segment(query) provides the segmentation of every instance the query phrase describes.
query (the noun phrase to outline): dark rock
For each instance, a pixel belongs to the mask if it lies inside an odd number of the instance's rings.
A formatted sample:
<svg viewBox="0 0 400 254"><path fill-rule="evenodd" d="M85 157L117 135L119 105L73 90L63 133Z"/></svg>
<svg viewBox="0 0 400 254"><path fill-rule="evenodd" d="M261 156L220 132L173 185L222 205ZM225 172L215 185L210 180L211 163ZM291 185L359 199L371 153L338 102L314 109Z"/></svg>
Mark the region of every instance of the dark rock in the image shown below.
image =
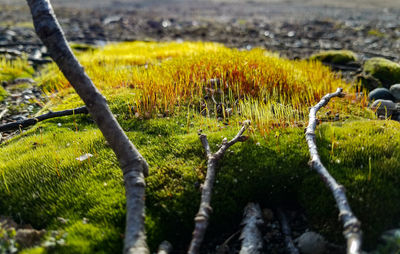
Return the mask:
<svg viewBox="0 0 400 254"><path fill-rule="evenodd" d="M152 20L148 20L147 22L148 26L154 29L161 29L162 27L160 22L158 21Z"/></svg>
<svg viewBox="0 0 400 254"><path fill-rule="evenodd" d="M303 233L299 238L295 240L301 253L306 254L320 254L325 253L326 249L326 242L324 238L324 237L317 233L311 231Z"/></svg>
<svg viewBox="0 0 400 254"><path fill-rule="evenodd" d="M376 88L369 93L368 98L371 101L380 100L378 99L384 100L388 100L395 101L395 97L393 95L388 89L384 88Z"/></svg>
<svg viewBox="0 0 400 254"><path fill-rule="evenodd" d="M396 85L392 85L390 88L390 91L393 96L394 96L397 101L400 101L400 84L394 84Z"/></svg>
<svg viewBox="0 0 400 254"><path fill-rule="evenodd" d="M364 74L363 73L358 75L357 74L356 79L357 83L360 83L362 87L370 91L381 86L382 86L381 82L373 76Z"/></svg>
<svg viewBox="0 0 400 254"><path fill-rule="evenodd" d="M375 101L370 105L371 109L376 111L376 115L379 117L380 116L385 116L387 117L392 115L393 113L398 111L397 109L397 105L393 101L387 100L382 100L380 99Z"/></svg>

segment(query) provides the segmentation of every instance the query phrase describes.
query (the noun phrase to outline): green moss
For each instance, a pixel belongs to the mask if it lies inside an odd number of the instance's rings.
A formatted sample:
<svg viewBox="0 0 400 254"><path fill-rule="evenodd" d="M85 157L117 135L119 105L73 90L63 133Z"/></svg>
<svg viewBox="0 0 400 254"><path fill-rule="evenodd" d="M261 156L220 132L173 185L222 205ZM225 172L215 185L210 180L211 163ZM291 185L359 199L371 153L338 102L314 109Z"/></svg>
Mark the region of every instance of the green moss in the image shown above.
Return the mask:
<svg viewBox="0 0 400 254"><path fill-rule="evenodd" d="M0 85L0 102L3 101L7 94L7 93L4 88Z"/></svg>
<svg viewBox="0 0 400 254"><path fill-rule="evenodd" d="M177 252L186 251L193 227L193 219L197 211L201 193L200 186L206 175L206 163L204 151L196 133L200 129L207 134L213 151L217 149L223 137L231 138L236 134L244 117L250 117L254 124L249 131L249 140L231 147L219 165L212 202L213 212L207 237L209 241L239 224L245 204L250 201L260 202L264 207L272 207L288 202L299 202L306 210L313 227L328 235L329 239L342 240L341 227L337 222L337 212L331 195L316 174L308 168L309 155L302 128L273 129L272 126L282 126L284 119L301 123L305 121L300 113L295 116L277 101L272 110L248 94L248 100L240 102L242 114L233 115L222 124L211 112L209 117L204 117L195 104L196 97L191 96L191 106L187 105L185 100L178 100L170 105L177 109L172 113L162 115L159 111L150 117L135 114L142 104L134 102L146 99L137 92L139 88L126 85L125 78L140 73L138 67L123 70L125 76L111 86L104 86L110 79L99 66L97 80L103 79L103 90L113 112L129 137L150 164L150 174L146 181L146 228L150 247L154 250L162 240L170 240ZM114 154L89 116L69 116L45 121L0 146L0 214L12 216L17 222L29 223L38 229L45 228L50 232L57 231L56 236L50 233L41 247L25 251L59 253L112 253L121 251L125 220L125 200L122 174ZM371 113L343 98L339 103L330 103L327 110L349 116L347 123L325 124L319 126L317 138L322 159L334 176L346 187L352 207L363 223L363 227L368 243L372 245L380 232L400 220L400 210L393 201L400 199L397 187L400 183L399 165L400 147L397 132L398 122L355 121ZM307 78L313 65L313 74L322 68L320 63L312 62L286 78L295 86L308 87L313 94L324 94L326 89L342 84L337 79L326 82L320 82L323 76L332 75L326 68L316 74L319 78L312 82ZM45 109L59 110L83 105L77 95L72 94L71 88L66 88L57 93ZM271 111L270 119L278 119L275 125L262 124L264 107ZM61 237L66 243L44 248L48 237ZM288 68L271 71L277 75L292 69L291 62L284 60ZM309 97L296 88L296 93L310 104L314 95ZM76 158L88 152L94 156L80 163ZM253 71L241 81L252 80L259 72ZM234 61L227 66L219 66L219 72L237 65ZM174 69L182 65L173 66L173 60L164 60L168 67ZM281 95L283 102L288 94L278 89L274 92ZM258 59L264 59L258 51L249 53ZM244 53L235 52L235 59L244 59ZM66 224L60 223L59 217L69 220ZM170 106L156 103L152 107L165 107ZM254 107L245 107L241 105L252 102ZM190 61L195 62L198 56L192 55ZM191 73L188 68L184 73L190 78ZM215 75L214 71L208 70L210 77ZM154 88L166 81L162 79ZM233 52L224 49L228 56ZM184 64L187 57L179 59ZM271 96L267 91L261 96ZM204 79L205 75L199 75L198 79ZM296 104L307 110L307 106ZM321 89L321 83L328 86ZM290 88L283 85L282 90Z"/></svg>
<svg viewBox="0 0 400 254"><path fill-rule="evenodd" d="M385 34L376 29L371 29L368 31L368 35L371 36L380 37L384 37L385 35Z"/></svg>
<svg viewBox="0 0 400 254"><path fill-rule="evenodd" d="M315 60L327 63L338 64L345 64L351 62L357 61L357 56L354 52L347 50L329 50L327 51L322 51L318 53L314 54L310 57L310 60Z"/></svg>
<svg viewBox="0 0 400 254"><path fill-rule="evenodd" d="M397 134L400 123L392 121L365 121L348 123L338 126L327 124L320 126L317 135L319 152L323 163L339 183L345 185L347 196L354 213L361 220L365 241L365 246L371 248L376 242L382 232L396 226L400 220L400 206L392 200L400 200L400 192L397 186L400 184L400 138ZM299 193L303 204L308 211L310 219L318 228L323 233L339 240L343 237L337 233L341 231L341 225L337 223L337 210L334 205L333 199L318 176L314 176L303 180Z"/></svg>
<svg viewBox="0 0 400 254"><path fill-rule="evenodd" d="M33 247L35 248L26 249L21 251L20 254L44 254L46 253L46 249L43 247Z"/></svg>
<svg viewBox="0 0 400 254"><path fill-rule="evenodd" d="M58 249L64 253L97 253L101 244L120 250L122 242L118 234L123 234L125 211L124 191L121 173L114 156L98 130L84 116L75 118L79 132L75 132L74 117L50 120L31 130L0 148L2 165L0 169L3 175L0 179L0 211L39 228L63 228L68 234L65 246ZM298 199L307 212L312 225L332 239L341 240L341 227L337 222L337 213L331 195L315 173L309 170L307 163L309 157L302 128L272 132L264 137L254 133L247 142L237 144L230 149L220 164L212 202L213 214L207 237L211 239L223 231L236 226L241 217L243 207L250 201L256 201L269 207ZM201 122L201 117L192 117L193 125L186 128L187 117L180 117L143 120L120 120L130 138L140 150L151 166L150 175L147 179L147 211L146 224L150 246L155 249L162 240L170 240L178 251L187 248L193 225L193 218L197 210L200 197L199 185L204 181L206 165L204 152L195 131L201 127L208 135L211 147L216 150L223 137L233 137L240 126L230 125L219 131L214 120L210 122L210 127ZM394 122L362 121L335 126L326 124L320 126L317 137L322 159L337 180L345 186L355 213L361 219L367 242L372 244L381 231L399 220L400 209L393 200L400 199L400 192L397 187L400 182L398 171L400 158L400 141L396 134L399 124ZM79 162L74 158L88 152L94 155L89 161ZM64 217L72 222L65 227L58 222L57 217ZM85 216L89 221L90 225L80 223ZM372 169L369 177L369 157ZM334 139L334 150L330 147Z"/></svg>
<svg viewBox="0 0 400 254"><path fill-rule="evenodd" d="M57 244L52 248L50 249L49 253L71 254L76 253L88 254L91 253L96 253L100 254L113 253L117 252L118 249L122 249L122 241L121 234L111 225L103 226L105 225L97 225L80 221L79 221L65 229L66 234L65 240L65 244Z"/></svg>
<svg viewBox="0 0 400 254"><path fill-rule="evenodd" d="M383 58L375 57L377 58L372 58L367 60L364 64L363 68L363 72L368 75L370 75L377 79L381 82L384 87L388 88L392 85L396 83L400 82L400 64L391 61Z"/></svg>
<svg viewBox="0 0 400 254"><path fill-rule="evenodd" d="M9 60L4 57L0 57L0 82L7 81L5 82L14 80L18 78L30 78L34 74L34 70L32 66L30 66L26 58L21 58L13 60Z"/></svg>

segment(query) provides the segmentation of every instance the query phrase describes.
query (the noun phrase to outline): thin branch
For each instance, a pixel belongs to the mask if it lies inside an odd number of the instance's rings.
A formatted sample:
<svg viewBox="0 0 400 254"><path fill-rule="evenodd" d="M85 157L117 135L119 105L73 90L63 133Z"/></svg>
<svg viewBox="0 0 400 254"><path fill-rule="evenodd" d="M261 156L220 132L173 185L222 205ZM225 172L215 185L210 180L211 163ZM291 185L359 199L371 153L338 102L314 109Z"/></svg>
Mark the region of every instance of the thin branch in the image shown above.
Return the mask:
<svg viewBox="0 0 400 254"><path fill-rule="evenodd" d="M285 213L283 212L281 208L277 208L276 210L277 216L279 220L281 225L281 229L284 236L286 247L286 248L290 254L299 254L299 251L295 245L291 236L291 230L289 225L288 220Z"/></svg>
<svg viewBox="0 0 400 254"><path fill-rule="evenodd" d="M334 178L329 173L322 163L319 156L316 143L315 131L318 121L316 117L316 113L329 102L330 99L334 97L343 97L342 88L338 88L335 93L325 95L320 102L310 109L309 118L309 123L305 134L309 149L311 159L310 163L310 167L316 171L330 190L334 197L339 210L339 218L342 222L344 228L343 233L347 241L347 254L357 254L361 253L362 233L360 227L361 223L359 221L354 215L349 205L343 186L338 184Z"/></svg>
<svg viewBox="0 0 400 254"><path fill-rule="evenodd" d="M0 126L0 132L8 131L13 130L17 130L21 128L23 128L34 125L39 122L45 120L53 118L71 115L78 114L88 114L88 110L85 106L77 108L68 110L54 112L50 112L39 116L37 117L27 119L15 122L5 124Z"/></svg>
<svg viewBox="0 0 400 254"><path fill-rule="evenodd" d="M193 235L188 252L190 254L195 254L199 253L200 247L203 240L209 222L209 218L212 211L210 204L211 200L213 186L215 181L216 169L217 162L222 158L226 150L231 146L238 142L244 142L248 138L245 136L241 136L251 123L248 120L244 122L242 127L238 133L231 141L227 142L226 137L222 142L220 149L216 153L212 154L210 148L209 143L205 134L199 133L199 137L207 155L207 172L205 181L202 190L201 202L200 205L199 210L195 218L195 228L193 232Z"/></svg>
<svg viewBox="0 0 400 254"><path fill-rule="evenodd" d="M244 217L242 222L243 228L240 238L242 241L242 245L239 254L261 254L263 246L263 242L262 235L259 228L264 222L262 218L261 208L258 204L252 203L248 203L244 210Z"/></svg>
<svg viewBox="0 0 400 254"><path fill-rule="evenodd" d="M126 223L124 243L124 254L148 254L149 252L146 241L144 224L145 210L145 176L148 175L148 165L146 161L129 139L120 126L111 111L103 95L100 93L74 55L55 16L54 11L49 0L27 0L31 12L36 33L47 48L51 57L80 97L84 102L89 112L117 157L121 169L122 169L125 187L126 203L127 210L126 217Z"/></svg>

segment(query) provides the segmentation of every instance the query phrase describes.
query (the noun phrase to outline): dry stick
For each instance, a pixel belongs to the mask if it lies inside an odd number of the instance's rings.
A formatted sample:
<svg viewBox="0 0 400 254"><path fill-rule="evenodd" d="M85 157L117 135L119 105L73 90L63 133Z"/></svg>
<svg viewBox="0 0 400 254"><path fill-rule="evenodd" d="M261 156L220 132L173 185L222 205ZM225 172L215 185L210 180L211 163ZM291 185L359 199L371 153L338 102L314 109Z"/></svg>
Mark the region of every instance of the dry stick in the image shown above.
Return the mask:
<svg viewBox="0 0 400 254"><path fill-rule="evenodd" d="M281 229L284 236L286 247L289 253L292 254L299 254L299 250L296 247L292 239L291 234L291 230L289 225L288 220L284 212L281 208L277 208L276 210L277 216L279 220L281 225Z"/></svg>
<svg viewBox="0 0 400 254"><path fill-rule="evenodd" d="M361 232L359 220L354 216L352 212L345 194L344 186L338 184L334 178L329 173L322 163L317 150L315 131L318 121L316 117L316 114L320 108L324 107L332 97L343 97L342 88L338 88L335 93L325 95L320 102L310 109L309 118L309 122L305 134L309 149L311 159L310 163L310 167L316 171L333 194L334 197L339 210L339 218L342 222L344 227L343 233L347 241L347 254L356 254L361 253L362 232Z"/></svg>
<svg viewBox="0 0 400 254"><path fill-rule="evenodd" d="M242 135L250 124L250 120L246 120L240 130L234 138L228 142L226 138L223 139L222 144L220 148L216 153L212 154L206 135L199 132L199 137L202 144L206 152L207 158L207 172L205 181L202 190L201 202L200 205L199 210L195 218L195 228L193 232L193 235L188 252L190 254L195 254L199 253L200 247L204 237L209 221L209 217L212 210L210 205L212 193L213 186L215 181L216 169L217 162L222 158L226 150L233 145L238 142L244 142L248 138Z"/></svg>
<svg viewBox="0 0 400 254"><path fill-rule="evenodd" d="M261 208L260 208L259 204L252 203L248 203L244 210L244 217L242 221L243 229L240 238L242 241L242 245L239 254L259 254L262 252L263 244L263 240L262 235L259 228L264 222L262 218Z"/></svg>
<svg viewBox="0 0 400 254"><path fill-rule="evenodd" d="M77 114L88 114L88 110L85 106L77 108L68 110L54 112L50 112L39 116L37 117L27 119L15 122L5 124L0 126L0 132L15 130L22 128L23 128L34 125L39 122L45 120L57 117L59 117ZM1 115L0 118L1 120Z"/></svg>
<svg viewBox="0 0 400 254"><path fill-rule="evenodd" d="M108 106L106 100L94 85L72 52L65 38L62 30L56 18L52 7L49 0L26 0L30 8L36 32L50 53L51 57L58 66L78 94L84 102L89 112L95 121L110 146L116 155L123 173L125 188L127 212L124 245L124 253L145 254L150 253L147 246L144 226L145 198L145 181L144 177L148 174L148 166L145 160L128 138L113 115Z"/></svg>

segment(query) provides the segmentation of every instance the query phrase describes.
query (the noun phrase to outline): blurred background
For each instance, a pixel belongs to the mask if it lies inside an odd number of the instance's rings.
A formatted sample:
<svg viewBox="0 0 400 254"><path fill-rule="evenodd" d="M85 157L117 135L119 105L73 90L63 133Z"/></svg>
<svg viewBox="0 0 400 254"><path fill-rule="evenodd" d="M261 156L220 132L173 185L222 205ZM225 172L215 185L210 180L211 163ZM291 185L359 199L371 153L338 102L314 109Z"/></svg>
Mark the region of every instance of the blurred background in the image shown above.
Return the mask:
<svg viewBox="0 0 400 254"><path fill-rule="evenodd" d="M164 0L160 1L150 0L52 0L54 7L68 40L100 45L112 41L131 41L135 40L156 41L213 41L222 43L230 47L249 49L256 47L269 49L289 58L303 58L321 50L338 49L351 49L363 57L381 56L393 60L399 60L400 36L400 7L397 0L382 0L378 1L368 0L329 0L324 1L312 0L250 0L246 1L236 0ZM33 48L26 44L40 44L33 31L30 16L24 0L0 0L0 47L9 47L18 45L20 50L31 52Z"/></svg>

